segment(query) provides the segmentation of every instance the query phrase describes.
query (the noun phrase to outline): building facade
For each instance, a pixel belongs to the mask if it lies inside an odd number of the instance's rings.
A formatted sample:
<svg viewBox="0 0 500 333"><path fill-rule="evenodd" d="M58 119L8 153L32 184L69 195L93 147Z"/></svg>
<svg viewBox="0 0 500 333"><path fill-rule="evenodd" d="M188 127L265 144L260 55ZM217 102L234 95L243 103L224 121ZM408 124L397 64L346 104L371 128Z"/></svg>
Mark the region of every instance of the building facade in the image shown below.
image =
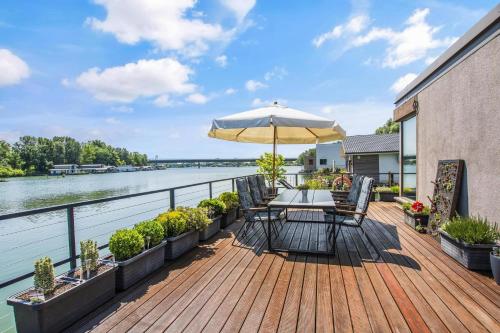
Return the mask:
<svg viewBox="0 0 500 333"><path fill-rule="evenodd" d="M395 104L394 119L401 123L401 137L400 170L403 174L402 181L404 187L415 186L418 200L430 205L428 196L432 198L438 162L440 160L463 159L465 164L457 212L462 215L480 215L495 223L500 221L500 69L500 5L498 5L444 53L398 95Z"/></svg>
<svg viewBox="0 0 500 333"><path fill-rule="evenodd" d="M336 168L345 168L345 159L343 156L342 145L342 141L337 142L320 144L316 144L316 169L324 169L326 168L334 170Z"/></svg>

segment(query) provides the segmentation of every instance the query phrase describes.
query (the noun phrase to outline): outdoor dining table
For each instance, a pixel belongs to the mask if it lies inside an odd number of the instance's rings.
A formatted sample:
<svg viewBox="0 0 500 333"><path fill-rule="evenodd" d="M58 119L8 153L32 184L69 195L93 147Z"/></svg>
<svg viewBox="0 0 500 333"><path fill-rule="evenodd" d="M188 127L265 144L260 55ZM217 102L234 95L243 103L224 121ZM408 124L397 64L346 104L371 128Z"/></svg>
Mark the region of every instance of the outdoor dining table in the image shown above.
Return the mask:
<svg viewBox="0 0 500 333"><path fill-rule="evenodd" d="M320 209L326 211L333 216L333 220L329 220L325 219L316 221L300 221L302 223L318 223L330 225L333 230L334 235L335 233L335 202L331 193L329 190L306 190L286 189L267 204L268 212L268 230L267 234L268 248L269 252L283 252L305 254L335 254L335 239L332 240L332 245L330 251L296 249L280 248L275 248L272 246L271 219L271 213L272 209L281 208L285 209L285 220L288 221L288 209L312 209L316 210Z"/></svg>

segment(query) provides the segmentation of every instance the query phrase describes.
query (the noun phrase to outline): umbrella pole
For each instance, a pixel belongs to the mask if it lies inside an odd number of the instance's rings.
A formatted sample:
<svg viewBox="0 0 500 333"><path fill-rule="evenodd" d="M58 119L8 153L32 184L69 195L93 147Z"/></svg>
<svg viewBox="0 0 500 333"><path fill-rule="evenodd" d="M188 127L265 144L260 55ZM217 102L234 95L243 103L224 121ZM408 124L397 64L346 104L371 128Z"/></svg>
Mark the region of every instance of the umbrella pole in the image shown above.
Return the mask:
<svg viewBox="0 0 500 333"><path fill-rule="evenodd" d="M273 168L272 181L272 192L273 196L275 193L275 189L276 173L276 160L275 162L276 156L276 145L277 133L277 129L274 125L273 128L273 165L272 163Z"/></svg>

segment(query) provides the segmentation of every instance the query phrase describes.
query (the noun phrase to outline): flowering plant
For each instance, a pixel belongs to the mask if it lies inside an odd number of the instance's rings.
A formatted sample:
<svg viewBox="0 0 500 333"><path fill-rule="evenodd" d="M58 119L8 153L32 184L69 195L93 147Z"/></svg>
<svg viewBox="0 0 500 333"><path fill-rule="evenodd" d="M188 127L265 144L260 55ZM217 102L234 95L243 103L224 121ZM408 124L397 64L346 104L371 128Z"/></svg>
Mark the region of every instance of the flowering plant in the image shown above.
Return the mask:
<svg viewBox="0 0 500 333"><path fill-rule="evenodd" d="M419 202L420 201L416 201L411 205L411 209L415 212L420 213L424 210L424 206L423 203Z"/></svg>

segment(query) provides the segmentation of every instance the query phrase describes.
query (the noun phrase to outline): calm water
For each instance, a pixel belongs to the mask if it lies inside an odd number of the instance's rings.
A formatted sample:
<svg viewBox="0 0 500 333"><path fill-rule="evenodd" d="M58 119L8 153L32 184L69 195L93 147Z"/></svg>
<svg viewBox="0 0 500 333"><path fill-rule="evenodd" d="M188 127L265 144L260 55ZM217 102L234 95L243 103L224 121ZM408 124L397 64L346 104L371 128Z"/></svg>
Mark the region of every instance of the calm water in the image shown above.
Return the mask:
<svg viewBox="0 0 500 333"><path fill-rule="evenodd" d="M193 168L160 170L156 171L58 177L31 177L10 179L6 182L0 182L0 214L61 204L140 192L244 175L255 173L256 167L232 168ZM0 279L4 280L32 270L33 261L42 256L50 256L55 262L68 257L66 211L58 211L24 218L0 221ZM132 225L140 221L151 218L169 208L169 196L166 192L157 194L83 207L75 208L76 240L93 239L104 245L115 230ZM4 301L6 297L32 284L32 278L14 285L0 290L0 332L14 331L11 307L6 306ZM202 199L208 197L208 184L176 191L176 205L194 206ZM231 191L231 181L213 183L213 195L215 196L225 191ZM299 172L300 167L288 167L287 171L291 173ZM66 271L68 267L59 267L59 272Z"/></svg>

